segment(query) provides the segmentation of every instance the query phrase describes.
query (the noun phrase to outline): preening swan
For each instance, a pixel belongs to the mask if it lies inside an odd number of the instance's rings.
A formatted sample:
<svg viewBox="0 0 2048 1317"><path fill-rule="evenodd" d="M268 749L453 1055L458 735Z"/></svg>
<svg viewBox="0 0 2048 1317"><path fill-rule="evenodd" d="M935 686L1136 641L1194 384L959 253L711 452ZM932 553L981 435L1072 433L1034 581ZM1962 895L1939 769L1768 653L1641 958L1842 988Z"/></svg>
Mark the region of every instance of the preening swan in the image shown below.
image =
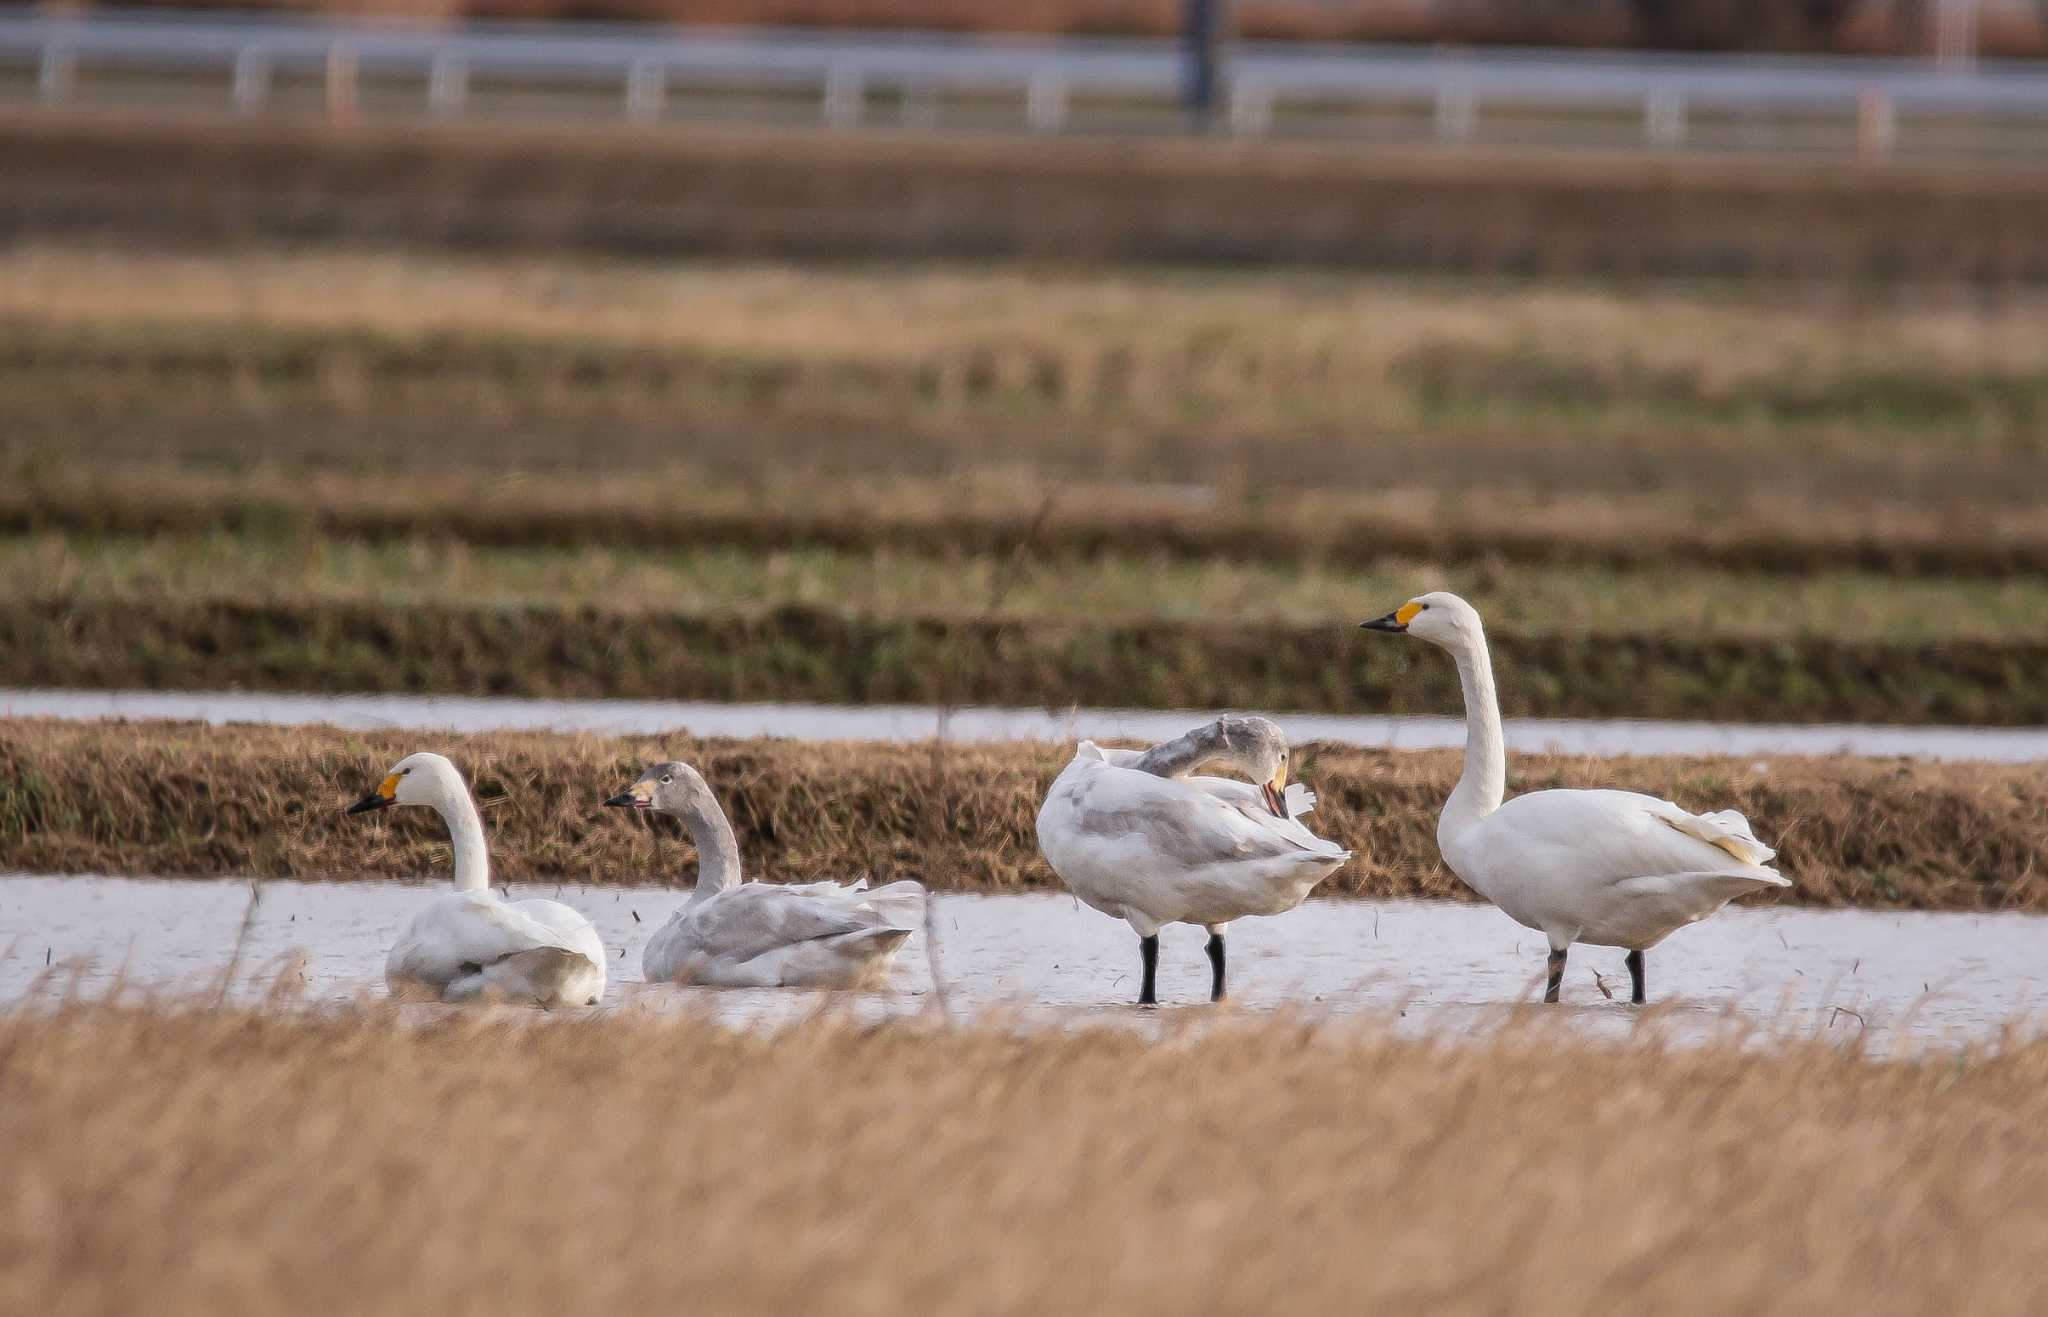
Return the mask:
<svg viewBox="0 0 2048 1317"><path fill-rule="evenodd" d="M743 881L735 834L707 783L688 765L673 761L648 767L629 788L604 802L609 806L667 813L684 821L698 850L698 878L693 896L650 938L642 957L646 980L727 988L750 987L853 988L881 982L899 946L923 923L926 892L918 882L901 881L868 891L865 880L849 885L827 882L785 885Z"/></svg>
<svg viewBox="0 0 2048 1317"><path fill-rule="evenodd" d="M1225 926L1242 916L1279 914L1298 906L1314 886L1349 858L1348 850L1316 836L1293 817L1313 807L1313 794L1287 784L1287 746L1279 727L1265 718L1226 717L1145 752L1106 750L1086 740L1050 788L1037 818L1037 834L1044 858L1083 903L1129 923L1139 937L1143 972L1139 1004L1155 1004L1159 928L1173 922L1201 924L1209 933L1213 1001L1225 995ZM1211 766L1244 773L1259 784L1191 774Z"/></svg>
<svg viewBox="0 0 2048 1317"><path fill-rule="evenodd" d="M352 815L403 804L435 808L449 828L454 854L456 891L429 902L388 955L385 976L396 996L428 995L451 1003L480 998L554 1005L595 1005L602 999L606 983L606 957L600 938L587 918L557 901L538 899L505 902L489 889L487 851L481 823L467 787L452 763L437 753L415 753L394 766L376 789L346 811Z"/></svg>
<svg viewBox="0 0 2048 1317"><path fill-rule="evenodd" d="M1417 597L1385 616L1360 624L1370 630L1414 635L1447 651L1458 665L1468 726L1464 770L1439 819L1438 840L1443 859L1462 880L1521 924L1546 934L1550 949L1545 1001L1557 1002L1569 946L1576 942L1627 948L1633 1003L1646 1001L1644 952L1678 928L1713 913L1733 898L1762 888L1790 886L1789 880L1766 866L1776 853L1756 838L1746 818L1731 809L1701 816L1649 795L1615 790L1544 790L1503 801L1506 763L1502 730L1490 660L1479 614L1465 600L1439 591Z"/></svg>

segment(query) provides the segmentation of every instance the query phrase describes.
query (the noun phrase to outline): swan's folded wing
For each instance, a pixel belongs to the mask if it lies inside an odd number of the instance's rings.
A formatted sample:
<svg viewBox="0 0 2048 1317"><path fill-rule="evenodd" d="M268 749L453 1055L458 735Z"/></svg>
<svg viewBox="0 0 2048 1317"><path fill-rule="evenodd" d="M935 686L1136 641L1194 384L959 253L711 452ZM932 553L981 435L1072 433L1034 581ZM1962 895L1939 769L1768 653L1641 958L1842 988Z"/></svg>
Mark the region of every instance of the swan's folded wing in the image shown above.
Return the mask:
<svg viewBox="0 0 2048 1317"><path fill-rule="evenodd" d="M1745 816L1733 809L1698 816L1674 805L1660 815L1667 824L1680 832L1724 851L1743 864L1764 866L1775 857L1776 851L1759 840Z"/></svg>
<svg viewBox="0 0 2048 1317"><path fill-rule="evenodd" d="M1741 815L1695 816L1672 803L1639 793L1614 790L1545 790L1510 798L1486 823L1491 846L1523 868L1548 866L1582 881L1620 883L1655 875L1713 874L1744 869L1757 874L1773 852L1749 835L1746 844L1718 820Z"/></svg>
<svg viewBox="0 0 2048 1317"><path fill-rule="evenodd" d="M752 882L728 889L688 911L688 939L693 949L740 963L777 949L800 943L892 926L888 918L867 903L863 893L845 891L838 897L768 883Z"/></svg>
<svg viewBox="0 0 2048 1317"><path fill-rule="evenodd" d="M1340 861L1350 854L1344 848L1315 835L1294 819L1280 820L1267 809L1259 788L1227 779L1197 778L1179 781L1113 768L1099 772L1074 802L1076 833L1108 848L1182 867L1265 859L1308 858Z"/></svg>
<svg viewBox="0 0 2048 1317"><path fill-rule="evenodd" d="M509 906L490 893L462 893L435 900L417 916L393 958L392 968L414 977L446 982L464 971L463 966L486 966L510 956L545 947L582 953L571 937Z"/></svg>

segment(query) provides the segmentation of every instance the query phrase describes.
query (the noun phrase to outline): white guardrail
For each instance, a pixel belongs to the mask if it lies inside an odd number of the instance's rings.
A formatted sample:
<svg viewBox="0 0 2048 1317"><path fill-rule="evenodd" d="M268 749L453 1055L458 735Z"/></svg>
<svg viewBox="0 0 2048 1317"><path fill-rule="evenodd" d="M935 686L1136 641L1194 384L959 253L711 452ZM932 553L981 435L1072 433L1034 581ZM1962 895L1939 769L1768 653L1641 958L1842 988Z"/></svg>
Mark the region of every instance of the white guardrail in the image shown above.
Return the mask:
<svg viewBox="0 0 2048 1317"><path fill-rule="evenodd" d="M221 102L250 115L278 107L280 84L315 88L326 113L340 119L363 113L363 88L409 86L414 107L444 116L484 111L475 89L569 91L637 122L678 114L683 96L747 90L806 105L826 125L985 123L993 101L1012 126L1046 133L1102 127L1177 127L1184 51L1172 40L981 38L936 34L514 23L392 27L284 16L98 10L59 12L0 6L0 67L47 105L88 99L101 82L134 88L151 77L214 86ZM1585 136L1591 122L1603 140L1663 147L1703 144L1821 146L1880 156L1900 146L1902 121L1948 127L1926 149L1972 149L1970 141L2003 143L1988 150L2048 153L2048 66L2006 61L1951 67L1920 60L1301 45L1242 42L1231 47L1224 73L1224 127L1238 134L1357 131L1362 112L1381 113L1381 130L1462 142L1480 137L1482 120L1523 125L1508 140ZM1818 139L1757 126L1770 122L1830 126ZM1957 125L1981 134L1955 146Z"/></svg>

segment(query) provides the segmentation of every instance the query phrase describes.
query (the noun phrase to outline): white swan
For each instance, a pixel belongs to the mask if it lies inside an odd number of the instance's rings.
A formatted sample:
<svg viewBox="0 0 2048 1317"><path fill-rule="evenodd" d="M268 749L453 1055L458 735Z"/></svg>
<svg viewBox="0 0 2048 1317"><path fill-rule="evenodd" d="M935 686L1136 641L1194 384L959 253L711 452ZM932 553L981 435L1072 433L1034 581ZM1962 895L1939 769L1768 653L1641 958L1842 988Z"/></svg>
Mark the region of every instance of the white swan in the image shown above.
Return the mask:
<svg viewBox="0 0 2048 1317"><path fill-rule="evenodd" d="M1350 857L1348 850L1315 835L1293 817L1314 805L1313 794L1288 786L1286 741L1277 726L1264 718L1225 718L1146 752L1107 751L1086 740L1052 785L1037 817L1038 842L1049 865L1085 904L1129 923L1139 937L1143 975L1139 1004L1155 1004L1159 928L1170 922L1194 923L1208 929L1213 1001L1225 995L1224 928L1239 917L1282 913L1299 905L1313 887ZM1189 775L1209 765L1244 772L1259 784Z"/></svg>
<svg viewBox="0 0 2048 1317"><path fill-rule="evenodd" d="M1700 815L1649 795L1616 790L1544 790L1503 801L1506 768L1503 736L1490 660L1478 611L1456 595L1438 592L1418 596L1384 617L1360 624L1367 629L1415 635L1449 652L1458 667L1468 723L1464 770L1440 817L1437 840L1445 862L1463 881L1521 924L1546 934L1550 948L1545 1001L1557 1002L1569 946L1575 942L1626 948L1634 1003L1645 1002L1644 952L1678 928L1711 914L1738 895L1791 882L1765 865L1775 856L1736 810Z"/></svg>
<svg viewBox="0 0 2048 1317"><path fill-rule="evenodd" d="M587 918L557 901L537 899L506 902L489 890L487 851L481 823L467 787L452 763L441 755L423 752L408 756L392 768L379 787L347 810L352 815L403 804L435 808L449 828L454 854L456 892L434 899L418 914L387 956L386 980L394 996L430 996L450 1003L482 998L547 1005L597 1005L606 987L606 957L601 939Z"/></svg>
<svg viewBox="0 0 2048 1317"><path fill-rule="evenodd" d="M926 892L918 882L900 881L869 891L865 879L850 885L828 882L785 885L743 881L736 836L702 775L688 765L673 761L649 766L629 788L604 802L609 806L666 813L681 819L690 830L698 851L698 879L692 897L650 939L642 955L646 980L722 988L762 987L857 988L882 982L898 948L923 923Z"/></svg>

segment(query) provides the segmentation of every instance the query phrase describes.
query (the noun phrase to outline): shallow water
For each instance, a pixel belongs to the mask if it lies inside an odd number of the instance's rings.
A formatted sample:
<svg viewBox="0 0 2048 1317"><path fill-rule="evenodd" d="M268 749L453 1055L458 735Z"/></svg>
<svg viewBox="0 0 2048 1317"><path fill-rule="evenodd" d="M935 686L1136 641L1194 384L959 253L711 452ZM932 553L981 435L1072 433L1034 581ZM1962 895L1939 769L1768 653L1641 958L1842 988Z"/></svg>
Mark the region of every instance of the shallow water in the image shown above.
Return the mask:
<svg viewBox="0 0 2048 1317"><path fill-rule="evenodd" d="M1158 742L1214 715L1200 711L1068 710L892 705L854 706L403 696L0 689L0 717L172 719L278 724L329 723L357 729L428 728L458 731L547 730L642 736L680 730L703 736L787 736L818 740L922 740L937 736L960 741L1071 740L1081 736ZM1605 756L1630 754L1911 756L1930 759L2011 762L2048 761L2048 728L1895 727L1872 725L1725 724L1681 721L1512 719L1505 726L1510 750ZM1361 746L1415 749L1462 746L1465 724L1457 718L1285 715L1277 717L1293 741L1323 740Z"/></svg>
<svg viewBox="0 0 2048 1317"><path fill-rule="evenodd" d="M1681 1026L1710 1032L1729 1016L1799 1035L1843 1039L1863 1030L1882 1046L1989 1039L2010 1022L2048 1018L2048 917L1732 908L1671 938L1648 955L1651 997ZM250 883L83 877L0 876L0 1003L30 994L99 993L119 982L168 991L215 991L249 919L232 993L254 999L280 981L292 997L313 1003L381 995L383 954L416 908L443 888L387 882L338 883L264 882L252 913ZM1501 1007L1540 998L1545 943L1489 907L1456 903L1315 901L1279 918L1242 920L1229 931L1231 1010L1385 1014L1417 1032L1468 1031L1498 1020ZM1127 928L1063 895L937 896L932 923L945 1010L958 1018L998 1009L1057 1019L1135 1018L1137 943ZM516 885L512 897L557 896L591 917L613 955L606 1004L691 1002L740 1024L788 1019L817 1007L818 994L687 990L641 984L638 957L647 936L682 900L670 889ZM1625 1001L1628 981L1619 950L1576 948L1566 977L1564 1016L1602 1034L1627 1032L1636 1012L1603 996L1600 982ZM1162 937L1160 1015L1210 1013L1202 930L1174 925ZM898 956L892 992L864 995L848 1003L864 1013L912 1012L936 1006L932 948L919 932Z"/></svg>

